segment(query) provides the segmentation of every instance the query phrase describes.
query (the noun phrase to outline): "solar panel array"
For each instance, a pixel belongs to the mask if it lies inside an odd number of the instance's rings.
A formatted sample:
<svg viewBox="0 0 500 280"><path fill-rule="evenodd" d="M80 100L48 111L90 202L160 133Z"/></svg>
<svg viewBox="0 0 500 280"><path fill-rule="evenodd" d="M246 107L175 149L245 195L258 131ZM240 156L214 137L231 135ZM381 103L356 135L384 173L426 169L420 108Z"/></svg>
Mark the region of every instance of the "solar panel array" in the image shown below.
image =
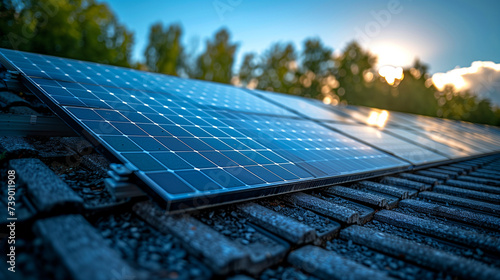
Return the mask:
<svg viewBox="0 0 500 280"><path fill-rule="evenodd" d="M134 168L135 173L151 195L162 198L168 209L199 207L270 194L274 194L399 171L417 165L457 158L472 154L454 146L428 136L436 134L429 129L420 131L414 126L405 130L400 127L392 127L386 132L359 123L363 121L361 116L369 109L362 109L355 118L350 116L353 110L341 111L304 98L260 91L251 91L220 84L186 79L93 63L0 49L2 64L23 74L27 86L62 118L77 131L99 143L117 160ZM491 133L477 140L482 153L499 147L493 143L500 134ZM479 127L464 127L468 134L467 141L461 146L470 146L470 141L475 142ZM435 151L454 151L447 157ZM418 133L417 139L411 136Z"/></svg>

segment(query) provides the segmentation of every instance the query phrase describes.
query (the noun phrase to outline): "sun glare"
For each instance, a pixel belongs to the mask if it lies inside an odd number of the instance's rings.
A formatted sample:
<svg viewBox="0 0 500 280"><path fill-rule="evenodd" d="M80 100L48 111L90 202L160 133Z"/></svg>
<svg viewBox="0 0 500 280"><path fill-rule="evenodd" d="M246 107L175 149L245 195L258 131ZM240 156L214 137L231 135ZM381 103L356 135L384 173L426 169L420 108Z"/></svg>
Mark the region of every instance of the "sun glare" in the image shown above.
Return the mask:
<svg viewBox="0 0 500 280"><path fill-rule="evenodd" d="M389 115L388 111L384 110L383 109L380 113L375 111L371 111L367 120L367 122L369 125L376 126L383 128L385 125L388 119Z"/></svg>
<svg viewBox="0 0 500 280"><path fill-rule="evenodd" d="M404 76L402 67L384 66L380 68L378 72L380 76L384 77L387 83L391 85L394 85L395 81L398 80L402 80Z"/></svg>
<svg viewBox="0 0 500 280"><path fill-rule="evenodd" d="M415 56L410 53L407 49L399 45L391 44L383 43L385 44L377 44L369 48L377 57L377 65L379 68L386 65L400 66L404 67L405 66L409 66L414 62Z"/></svg>

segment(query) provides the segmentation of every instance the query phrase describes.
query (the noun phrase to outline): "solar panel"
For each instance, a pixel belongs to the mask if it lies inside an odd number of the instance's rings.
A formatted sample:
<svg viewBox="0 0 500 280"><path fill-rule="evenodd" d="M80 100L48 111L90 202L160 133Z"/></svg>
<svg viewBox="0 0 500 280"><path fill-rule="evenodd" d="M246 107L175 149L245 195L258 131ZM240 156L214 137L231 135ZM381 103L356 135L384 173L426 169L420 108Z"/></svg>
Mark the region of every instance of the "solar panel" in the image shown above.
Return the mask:
<svg viewBox="0 0 500 280"><path fill-rule="evenodd" d="M490 128L490 131L478 125L471 124L466 129L465 123L448 120L429 117L398 112L391 112L386 115L387 117L380 126L371 119L372 114L379 115L383 110L373 108L349 106L342 107L338 106L331 109L342 111L358 121L373 126L379 126L382 128L404 128L412 131L435 143L436 142L448 147L447 150L455 154L456 158L460 157L460 153L456 154L455 150L460 150L464 152L468 155L475 155L493 152L500 150L498 143L500 139L497 133L498 129ZM402 136L401 138L410 139L408 137ZM471 126L475 129L473 132Z"/></svg>
<svg viewBox="0 0 500 280"><path fill-rule="evenodd" d="M450 146L454 146L459 147L463 150L470 154L475 155L483 154L493 152L499 150L498 144L491 144L486 142L480 138L460 130L443 128L439 130L434 129L432 130L423 130L419 132L425 135L430 138L435 139L445 139L439 141L449 143Z"/></svg>
<svg viewBox="0 0 500 280"><path fill-rule="evenodd" d="M471 126L466 126L465 123L451 120L434 118L422 116L409 115L411 116L405 116L406 118L411 117L415 119L420 124L418 127L414 127L413 129L429 138L440 138L442 142L452 146L459 147L463 150L467 151L468 154L473 155L488 153L499 150L498 139L495 134L482 128L478 125L471 125L476 129L472 129Z"/></svg>
<svg viewBox="0 0 500 280"><path fill-rule="evenodd" d="M253 92L265 98L271 102L274 102L282 106L291 110L296 113L308 118L319 120L335 121L349 123L356 123L356 121L341 114L335 113L330 110L325 109L314 104L313 101L306 98L289 95L284 94L258 90L253 90Z"/></svg>
<svg viewBox="0 0 500 280"><path fill-rule="evenodd" d="M375 147L388 152L408 161L415 165L424 164L440 161L447 160L447 158L441 155L424 148L390 135L376 128L362 125L356 125L334 124L324 123L327 125L350 136L363 141Z"/></svg>
<svg viewBox="0 0 500 280"><path fill-rule="evenodd" d="M494 128L487 129L487 127L479 125L456 121L447 120L449 123L444 131L452 133L453 137L458 137L458 139L462 139L466 138L469 143L473 141L475 146L480 146L482 147L481 151L488 152L492 152L500 150L498 143L500 143L500 139L499 130Z"/></svg>
<svg viewBox="0 0 500 280"><path fill-rule="evenodd" d="M361 106L330 106L333 110L340 111L347 115L351 118L361 123L369 125L376 125L373 121L373 116L377 116L381 114L384 110L374 108L370 108ZM402 118L395 112L392 112L387 115L387 119L384 120L383 125L390 125L406 127L418 124L414 121Z"/></svg>
<svg viewBox="0 0 500 280"><path fill-rule="evenodd" d="M203 206L336 183L410 168L408 163L386 153L345 136L243 90L213 83L195 81L116 67L1 49L3 65L22 71L27 86L72 127L95 143L100 143L116 160L129 165L146 186L145 190L155 196L162 198L167 208L171 210Z"/></svg>
<svg viewBox="0 0 500 280"><path fill-rule="evenodd" d="M435 141L416 133L410 129L423 126L417 118L422 116L409 115L405 116L401 113L391 112L383 125L387 127L381 127L382 130L392 132L392 135L405 140L399 141L385 135L385 139L381 139L382 144L388 144L389 149L379 146L378 147L384 150L391 152L396 149L398 153L405 153L404 158L411 156L414 164L426 163L443 159L441 155L449 159L454 159L471 155L462 151L458 148L446 145ZM283 94L260 91L254 91L270 99L274 100L297 113L313 119L329 121L329 127L337 127L333 122L338 122L354 124L356 123L355 119L361 123L369 124L370 113L375 112L379 114L383 111L381 110L363 107L356 107L352 106L342 107L336 107L325 105L320 102ZM358 133L359 139L371 139L369 135L372 133L379 134L376 129L365 128L361 128ZM389 141L393 141L399 142L398 147L390 147ZM425 161L420 161L415 159L422 157L432 155ZM420 145L416 151L413 147L415 143ZM378 146L371 140L367 140L371 145ZM360 134L361 130L365 130L366 135ZM409 130L400 127L405 125ZM355 134L349 134L352 136L357 137ZM403 142L412 142L410 143L401 143Z"/></svg>
<svg viewBox="0 0 500 280"><path fill-rule="evenodd" d="M392 127L384 127L382 131L388 132L400 138L402 138L409 142L415 143L419 144L436 153L438 153L450 159L454 159L466 157L472 155L465 151L436 141L422 135L413 130L404 129L400 128Z"/></svg>
<svg viewBox="0 0 500 280"><path fill-rule="evenodd" d="M239 88L204 81L188 80L170 76L99 64L28 53L24 53L8 50L1 50L11 62L18 67L21 72L33 78L45 86L64 87L69 86L66 90L49 88L58 92L50 95L58 96L56 100L59 104L66 105L86 106L111 108L109 102L117 103L124 108L128 107L120 104L158 105L154 98L158 97L157 93L165 93L175 95L182 100L218 109L230 110L292 117L298 115L264 100Z"/></svg>

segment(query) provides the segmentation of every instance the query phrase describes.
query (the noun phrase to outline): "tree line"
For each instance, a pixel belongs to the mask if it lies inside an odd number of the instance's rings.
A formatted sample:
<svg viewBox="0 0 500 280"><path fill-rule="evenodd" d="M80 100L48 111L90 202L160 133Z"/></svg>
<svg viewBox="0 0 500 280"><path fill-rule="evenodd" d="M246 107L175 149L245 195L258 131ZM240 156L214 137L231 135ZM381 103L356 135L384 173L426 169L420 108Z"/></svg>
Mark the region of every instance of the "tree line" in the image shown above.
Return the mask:
<svg viewBox="0 0 500 280"><path fill-rule="evenodd" d="M331 47L325 45L320 38L305 38L300 52L290 43L274 43L260 55L253 53L244 54L239 68L235 70L235 58L239 45L231 39L230 33L225 27L215 32L214 36L206 40L202 53L196 54L188 53L183 41L183 30L181 25L156 23L151 26L143 61L132 61L133 35L117 18L108 5L92 0L70 0L66 1L48 0L0 0L0 47L134 68L166 74L291 94L324 100L334 105L341 104L360 105L404 112L496 125L500 125L500 109L491 105L489 100L481 99L471 92L459 92L450 86L441 91L437 90L432 83L427 65L418 60L410 67L403 70L403 78L390 85L374 69L378 58L355 42L349 43L336 57Z"/></svg>

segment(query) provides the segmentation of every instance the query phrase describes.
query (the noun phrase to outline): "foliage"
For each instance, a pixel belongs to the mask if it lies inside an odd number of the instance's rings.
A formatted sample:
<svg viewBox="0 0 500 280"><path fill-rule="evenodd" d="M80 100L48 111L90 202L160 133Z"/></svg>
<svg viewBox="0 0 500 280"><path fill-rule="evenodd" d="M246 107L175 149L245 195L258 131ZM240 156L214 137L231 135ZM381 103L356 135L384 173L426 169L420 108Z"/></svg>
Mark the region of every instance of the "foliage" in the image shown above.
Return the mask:
<svg viewBox="0 0 500 280"><path fill-rule="evenodd" d="M256 56L254 53L244 54L243 60L238 73L239 81L243 87L255 88L256 84L258 80L256 78L258 75L259 68L257 67L259 66L257 62L256 61Z"/></svg>
<svg viewBox="0 0 500 280"><path fill-rule="evenodd" d="M149 70L156 72L172 75L177 75L182 65L184 48L181 43L182 30L180 26L176 24L171 25L165 30L160 22L151 26L149 37L149 42L144 54L145 54L146 64Z"/></svg>
<svg viewBox="0 0 500 280"><path fill-rule="evenodd" d="M355 104L374 107L379 101L380 96L377 96L369 86L373 86L369 82L365 82L364 75L373 69L377 59L375 56L367 51L363 50L359 44L355 42L350 42L344 50L341 55L336 58L336 77L340 84L340 86L336 92L342 102L350 104Z"/></svg>
<svg viewBox="0 0 500 280"><path fill-rule="evenodd" d="M299 69L299 81L301 90L300 95L313 98L321 98L333 95L333 89L338 87L338 82L333 75L335 70L334 66L333 51L331 48L327 47L318 39L308 39L304 41L303 51L301 55L302 61L301 66Z"/></svg>
<svg viewBox="0 0 500 280"><path fill-rule="evenodd" d="M260 89L285 93L299 94L296 82L297 80L297 61L296 63L297 56L296 52L292 44L275 43L266 51L259 64L257 74L259 75L256 77L258 81L257 88Z"/></svg>
<svg viewBox="0 0 500 280"><path fill-rule="evenodd" d="M0 22L0 29L3 35L0 41L0 47L9 48L44 54L49 54L76 59L93 61L122 66L130 66L130 57L133 40L132 34L120 23L106 4L98 3L94 0L70 0L66 1L54 0L30 0L24 1L2 0L0 12L8 20Z"/></svg>
<svg viewBox="0 0 500 280"><path fill-rule="evenodd" d="M230 83L233 75L232 70L234 62L234 56L238 45L230 42L230 33L225 29L220 29L215 35L213 41L207 39L205 51L198 57L196 64L196 69L192 71L194 78L211 81L222 83Z"/></svg>

